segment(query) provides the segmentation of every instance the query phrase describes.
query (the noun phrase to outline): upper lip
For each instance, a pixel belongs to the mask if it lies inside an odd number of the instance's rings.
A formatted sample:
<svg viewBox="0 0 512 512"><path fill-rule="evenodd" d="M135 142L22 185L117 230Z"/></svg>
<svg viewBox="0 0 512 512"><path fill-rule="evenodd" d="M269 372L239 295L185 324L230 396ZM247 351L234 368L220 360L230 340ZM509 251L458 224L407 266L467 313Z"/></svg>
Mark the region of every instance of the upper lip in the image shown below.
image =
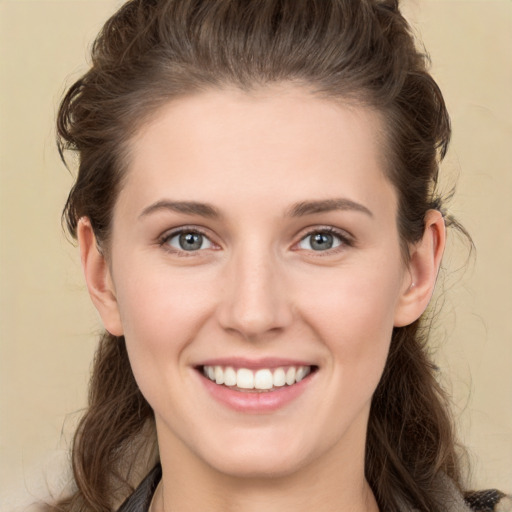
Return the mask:
<svg viewBox="0 0 512 512"><path fill-rule="evenodd" d="M311 361L307 361L289 358L267 357L264 358L250 359L242 357L231 357L227 358L215 358L202 361L194 367L213 366L232 367L236 368L257 369L266 368L270 369L275 368L291 366L315 366Z"/></svg>

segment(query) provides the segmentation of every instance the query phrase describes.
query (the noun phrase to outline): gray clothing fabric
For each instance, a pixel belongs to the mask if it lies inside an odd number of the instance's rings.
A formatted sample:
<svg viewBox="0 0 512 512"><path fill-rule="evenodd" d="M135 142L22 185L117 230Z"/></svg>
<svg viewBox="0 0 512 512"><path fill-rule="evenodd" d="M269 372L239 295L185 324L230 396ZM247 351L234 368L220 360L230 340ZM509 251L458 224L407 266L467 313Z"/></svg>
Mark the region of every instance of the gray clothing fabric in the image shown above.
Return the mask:
<svg viewBox="0 0 512 512"><path fill-rule="evenodd" d="M457 489L452 481L446 476L441 476L436 484L436 491L437 495L436 500L439 504L439 509L448 512L475 512L465 502L463 497ZM409 504L402 502L398 504L400 505L399 512L413 512L417 509L412 508Z"/></svg>

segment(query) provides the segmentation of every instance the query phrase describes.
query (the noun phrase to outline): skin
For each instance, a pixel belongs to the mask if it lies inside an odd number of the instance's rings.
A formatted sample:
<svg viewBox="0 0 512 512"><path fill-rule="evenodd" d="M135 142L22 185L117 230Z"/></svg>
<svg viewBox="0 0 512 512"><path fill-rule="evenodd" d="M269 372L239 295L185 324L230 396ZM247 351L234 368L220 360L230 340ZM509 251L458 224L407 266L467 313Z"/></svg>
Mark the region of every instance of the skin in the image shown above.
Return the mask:
<svg viewBox="0 0 512 512"><path fill-rule="evenodd" d="M154 510L184 511L333 510L369 511L378 509L364 476L364 449L370 402L384 368L393 327L409 324L420 316L431 297L444 246L444 222L439 212L427 212L424 238L410 249L410 261L404 264L396 224L397 194L383 172L382 123L376 112L323 99L288 84L247 93L231 90L205 92L166 104L132 139L127 176L115 206L108 261L98 249L88 219L81 219L78 232L83 264L89 291L109 333L124 335L136 381L155 413L164 478L154 500ZM237 411L217 402L205 389L195 365L210 358L237 356L252 359L275 357L300 359L318 367L299 396L276 411L256 415ZM182 250L174 230L183 227L206 235L201 250ZM204 210L183 211L161 206L162 201L208 203L219 215L206 215ZM334 248L313 251L310 234L334 230ZM337 200L322 211L296 207L304 202Z"/></svg>

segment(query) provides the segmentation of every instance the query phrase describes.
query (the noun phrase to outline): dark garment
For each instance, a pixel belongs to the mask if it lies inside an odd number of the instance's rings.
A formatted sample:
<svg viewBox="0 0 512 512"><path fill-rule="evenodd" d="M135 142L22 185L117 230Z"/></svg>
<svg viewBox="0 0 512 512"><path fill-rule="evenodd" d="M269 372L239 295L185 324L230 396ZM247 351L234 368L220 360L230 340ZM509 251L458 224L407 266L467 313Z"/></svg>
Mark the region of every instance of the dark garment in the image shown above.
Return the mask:
<svg viewBox="0 0 512 512"><path fill-rule="evenodd" d="M148 512L153 495L162 475L161 467L158 464L141 483L133 493L121 506L117 512ZM464 499L469 511L476 512L491 512L495 511L512 512L512 507L508 508L506 504L511 502L509 497L497 490L486 490L488 491L471 492L466 494ZM457 504L463 500L457 495L454 495L454 505L457 510L462 510ZM410 507L403 507L404 511L414 512ZM466 509L463 504L461 508Z"/></svg>
<svg viewBox="0 0 512 512"><path fill-rule="evenodd" d="M471 509L480 512L491 512L495 511L508 512L512 512L512 498L506 495L500 491L495 489L471 492L466 493L465 498L466 502L470 505Z"/></svg>
<svg viewBox="0 0 512 512"><path fill-rule="evenodd" d="M146 477L137 488L125 501L118 510L118 512L147 512L149 509L153 495L160 480L162 475L161 466L158 464Z"/></svg>

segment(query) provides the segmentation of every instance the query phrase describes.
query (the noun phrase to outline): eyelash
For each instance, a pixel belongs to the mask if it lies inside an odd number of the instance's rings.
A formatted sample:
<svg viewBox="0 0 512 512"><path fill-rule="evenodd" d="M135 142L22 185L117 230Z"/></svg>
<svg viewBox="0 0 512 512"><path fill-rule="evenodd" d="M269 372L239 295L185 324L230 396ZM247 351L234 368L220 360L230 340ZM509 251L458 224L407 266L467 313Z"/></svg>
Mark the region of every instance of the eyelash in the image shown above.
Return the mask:
<svg viewBox="0 0 512 512"><path fill-rule="evenodd" d="M207 239L212 245L217 245L212 242L210 237L202 230L195 227L191 227L184 226L177 229L166 233L159 238L159 246L171 254L176 255L182 257L187 257L194 256L195 253L201 252L201 250L191 251L180 250L170 246L168 242L175 237L184 234L195 234L200 235Z"/></svg>
<svg viewBox="0 0 512 512"><path fill-rule="evenodd" d="M316 227L308 231L294 245L295 248L302 242L308 238L316 234L328 234L338 239L339 245L333 248L322 251L309 250L316 256L330 255L338 252L348 247L354 247L354 242L352 237L345 232L329 226L323 227ZM180 228L166 233L160 237L158 242L159 246L168 252L183 257L188 257L192 256L196 253L204 251L204 249L192 251L179 250L169 245L169 241L175 237L184 234L197 234L206 238L212 245L216 245L204 231L195 227L191 227L184 226Z"/></svg>
<svg viewBox="0 0 512 512"><path fill-rule="evenodd" d="M306 232L294 246L295 247L308 238L316 234L327 234L337 238L339 242L339 246L323 251L318 251L310 250L310 252L319 257L335 254L349 247L354 247L354 239L347 233L331 226L320 227L316 227Z"/></svg>

